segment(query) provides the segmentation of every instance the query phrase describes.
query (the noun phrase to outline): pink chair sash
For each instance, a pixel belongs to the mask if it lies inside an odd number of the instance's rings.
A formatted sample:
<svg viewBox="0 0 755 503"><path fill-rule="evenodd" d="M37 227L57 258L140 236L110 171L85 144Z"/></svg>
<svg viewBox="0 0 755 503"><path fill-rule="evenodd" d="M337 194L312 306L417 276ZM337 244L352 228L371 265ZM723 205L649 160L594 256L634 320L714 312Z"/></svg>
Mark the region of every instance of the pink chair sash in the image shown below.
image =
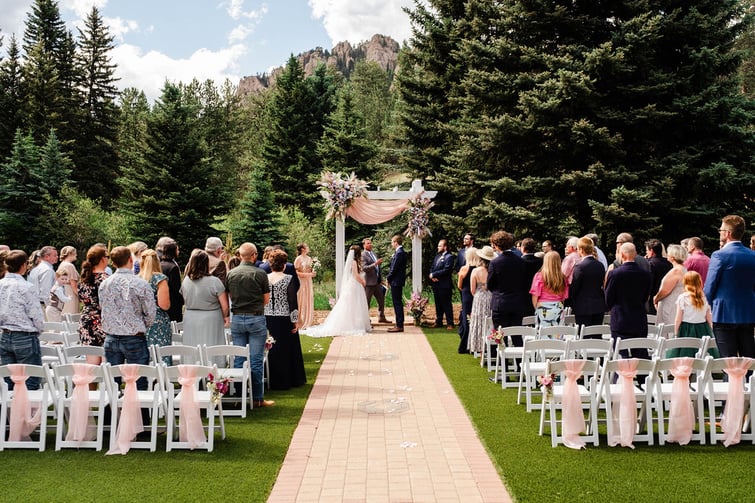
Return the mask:
<svg viewBox="0 0 755 503"><path fill-rule="evenodd" d="M577 380L580 376L586 360L566 360L564 363L566 368L565 373L566 378L563 389L562 406L563 411L562 418L563 444L571 449L581 449L585 447L585 441L578 435L586 430L582 404L578 387Z"/></svg>
<svg viewBox="0 0 755 503"><path fill-rule="evenodd" d="M187 442L192 449L207 441L203 429L199 404L196 397L197 367L190 365L179 365L179 376L178 381L181 385L181 399L179 407L179 438L181 442Z"/></svg>
<svg viewBox="0 0 755 503"><path fill-rule="evenodd" d="M619 444L624 447L629 447L634 449L633 440L636 431L637 415L634 381L639 363L638 359L635 358L631 359L624 359L618 360L617 367L618 365L617 373L620 378L620 391L619 400L612 401L612 418L611 416L613 434L608 440L609 446L615 446ZM608 382L604 385L609 386Z"/></svg>
<svg viewBox="0 0 755 503"><path fill-rule="evenodd" d="M120 416L116 436L116 442L107 453L108 455L115 454L127 454L130 449L131 443L136 437L136 435L144 430L143 426L136 382L139 376L139 368L135 365L123 365L121 368L122 376L125 383L125 388Z"/></svg>
<svg viewBox="0 0 755 503"><path fill-rule="evenodd" d="M695 424L694 409L690 398L689 385L689 377L692 371L692 358L682 357L684 358L673 358L674 364L670 371L674 378L672 386L671 393L667 440L670 442L676 442L682 445L688 444L691 439Z"/></svg>
<svg viewBox="0 0 755 503"><path fill-rule="evenodd" d="M94 433L89 433L88 423L89 421L89 384L93 382L95 378L93 374L97 366L77 363L73 364L74 372L72 379L74 386L73 392L71 398L69 424L66 441L75 441L79 442L94 439Z"/></svg>
<svg viewBox="0 0 755 503"><path fill-rule="evenodd" d="M30 441L30 435L41 422L42 407L37 408L33 413L28 395L26 368L25 364L9 364L8 367L10 373L10 377L14 384L14 395L12 401L10 415L10 428L8 441L12 442L25 441Z"/></svg>
<svg viewBox="0 0 755 503"><path fill-rule="evenodd" d="M727 367L724 370L729 377L729 381L727 398L721 425L724 435L724 444L726 447L739 443L741 439L741 434L744 411L744 377L753 360L747 357L742 358L730 357L725 359Z"/></svg>

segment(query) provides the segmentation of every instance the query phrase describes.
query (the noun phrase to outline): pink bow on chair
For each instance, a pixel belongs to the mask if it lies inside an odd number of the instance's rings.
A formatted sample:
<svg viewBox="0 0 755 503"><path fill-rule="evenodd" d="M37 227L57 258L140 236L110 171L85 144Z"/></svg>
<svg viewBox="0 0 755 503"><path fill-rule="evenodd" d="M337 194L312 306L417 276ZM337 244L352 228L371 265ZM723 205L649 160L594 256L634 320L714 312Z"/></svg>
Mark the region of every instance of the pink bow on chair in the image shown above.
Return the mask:
<svg viewBox="0 0 755 503"><path fill-rule="evenodd" d="M30 435L41 422L42 407L38 408L33 414L29 401L26 383L27 378L26 371L26 366L23 364L9 364L10 377L14 384L14 394L11 407L10 416L10 428L8 441L12 442L23 441L30 441Z"/></svg>
<svg viewBox="0 0 755 503"><path fill-rule="evenodd" d="M578 435L586 430L584 416L577 381L582 372L586 360L566 360L564 363L566 368L565 373L566 377L563 389L562 406L563 411L562 416L562 420L563 442L565 446L574 449L581 449L585 447L585 443Z"/></svg>
<svg viewBox="0 0 755 503"><path fill-rule="evenodd" d="M200 409L196 396L196 383L197 379L195 366L187 365L178 365L180 376L177 381L181 384L181 399L179 407L179 437L180 441L189 443L191 449L196 447L207 441L204 432L202 424Z"/></svg>
<svg viewBox="0 0 755 503"><path fill-rule="evenodd" d="M74 372L72 379L74 387L71 399L70 414L68 431L66 437L66 441L76 441L78 442L92 440L95 435L89 433L88 423L89 419L89 384L93 382L96 377L92 375L97 366L86 364L73 364Z"/></svg>
<svg viewBox="0 0 755 503"><path fill-rule="evenodd" d="M670 442L676 442L682 445L688 444L691 439L695 424L694 409L690 398L689 385L689 377L692 371L692 358L685 357L681 358L673 358L674 365L670 371L674 378L672 385L671 392L667 440Z"/></svg>
<svg viewBox="0 0 755 503"><path fill-rule="evenodd" d="M121 368L122 375L125 382L125 388L122 407L116 437L116 443L107 453L108 455L115 454L127 454L130 449L131 443L136 437L136 435L144 430L142 422L141 412L136 385L136 381L139 376L139 368L135 365L123 365ZM111 413L115 414L116 410Z"/></svg>
<svg viewBox="0 0 755 503"><path fill-rule="evenodd" d="M620 359L617 364L618 368L617 373L621 379L621 386L619 400L612 402L613 408L618 410L618 414L614 411L611 419L613 426L613 435L608 440L610 446L615 446L619 444L624 447L629 447L634 449L633 440L636 431L637 415L636 403L634 387L634 381L639 363L638 359ZM610 386L606 382L605 386Z"/></svg>
<svg viewBox="0 0 755 503"><path fill-rule="evenodd" d="M744 387L743 383L744 377L753 360L750 358L741 358L731 357L725 359L727 367L724 369L729 377L728 393L721 426L724 433L724 445L727 447L739 443L741 439L741 434L744 411Z"/></svg>

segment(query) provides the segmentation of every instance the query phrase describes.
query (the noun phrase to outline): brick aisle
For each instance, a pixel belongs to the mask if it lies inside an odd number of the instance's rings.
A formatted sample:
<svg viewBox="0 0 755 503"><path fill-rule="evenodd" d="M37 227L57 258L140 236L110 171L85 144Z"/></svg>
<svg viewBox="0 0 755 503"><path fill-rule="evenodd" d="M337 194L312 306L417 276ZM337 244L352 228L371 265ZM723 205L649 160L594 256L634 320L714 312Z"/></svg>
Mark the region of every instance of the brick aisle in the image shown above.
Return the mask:
<svg viewBox="0 0 755 503"><path fill-rule="evenodd" d="M507 502L511 499L423 334L414 326L407 326L404 333L387 333L387 325L379 325L366 337L335 337L323 363L269 500L274 503L289 502Z"/></svg>

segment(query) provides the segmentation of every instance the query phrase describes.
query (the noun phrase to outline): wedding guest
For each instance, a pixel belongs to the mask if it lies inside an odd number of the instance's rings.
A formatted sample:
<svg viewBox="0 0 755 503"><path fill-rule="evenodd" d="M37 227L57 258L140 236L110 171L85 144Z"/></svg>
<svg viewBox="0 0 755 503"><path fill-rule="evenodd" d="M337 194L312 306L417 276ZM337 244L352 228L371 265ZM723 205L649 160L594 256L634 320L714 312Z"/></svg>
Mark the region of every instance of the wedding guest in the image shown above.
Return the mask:
<svg viewBox="0 0 755 503"><path fill-rule="evenodd" d="M689 271L695 271L700 274L703 284L705 284L708 272L710 262L710 258L703 253L703 242L701 238L697 237L692 237L687 239L687 244L686 248L688 252L688 256L684 264L685 268Z"/></svg>
<svg viewBox="0 0 755 503"><path fill-rule="evenodd" d="M269 259L271 253L276 250L280 250L285 251L282 245L278 244L273 245L265 248L266 258L258 265L265 273L269 274L272 270L270 266ZM293 263L289 262L285 264L284 273L292 276L292 279L294 286L298 292L300 284L296 270Z"/></svg>
<svg viewBox="0 0 755 503"><path fill-rule="evenodd" d="M177 259L179 255L179 248L175 240L169 237L161 237L158 241L155 249L160 259L161 271L168 279L168 284L170 296L170 308L168 312L171 321L183 321L183 298L180 292L181 286L181 274Z"/></svg>
<svg viewBox="0 0 755 503"><path fill-rule="evenodd" d="M470 312L469 326L468 351L476 356L484 353L485 339L493 327L491 304L492 293L487 288L488 269L490 262L496 257L493 248L485 245L483 248L475 251L479 259L479 264L472 272L470 276L470 290L473 296L472 306Z"/></svg>
<svg viewBox="0 0 755 503"><path fill-rule="evenodd" d="M550 251L554 251L553 244L551 240L544 240L542 244L542 250L541 250L543 254L548 253Z"/></svg>
<svg viewBox="0 0 755 503"><path fill-rule="evenodd" d="M231 331L234 345L241 346L249 345L250 351L250 362L252 377L252 391L254 407L268 407L274 405L274 401L264 400L263 366L264 354L267 331L264 315L264 307L270 300L270 289L267 274L255 265L257 254L257 247L251 243L244 243L239 248L241 263L236 267L230 270L226 278L225 286L230 298L230 303L233 315L231 325ZM239 368L243 365L243 359L237 357L234 361L234 367Z"/></svg>
<svg viewBox="0 0 755 503"><path fill-rule="evenodd" d="M511 233L504 231L499 231L490 236L493 249L500 255L490 262L486 288L491 291L492 296L491 301L492 318L495 327L520 326L525 312L529 312L531 305L528 301L529 285L525 284L526 270L524 260L510 251L514 241L514 237ZM523 346L523 340L521 336L513 336L512 343L516 346Z"/></svg>
<svg viewBox="0 0 755 503"><path fill-rule="evenodd" d="M569 295L568 281L562 270L562 265L560 256L557 252L553 251L545 254L542 268L534 277L531 284L530 293L539 327L561 325L564 308L564 301Z"/></svg>
<svg viewBox="0 0 755 503"><path fill-rule="evenodd" d="M459 325L459 329L460 343L457 351L462 354L468 353L469 319L471 312L473 300L473 295L471 291L471 275L481 261L478 256L476 248L471 247L460 250L467 255L461 268L458 273L457 286L461 293L461 309Z"/></svg>
<svg viewBox="0 0 755 503"><path fill-rule="evenodd" d="M155 250L146 249L141 252L139 277L148 282L153 292L156 306L155 320L145 333L148 345L168 346L172 344L172 331L170 318L168 312L170 305L170 295L167 278L162 272L159 259ZM167 356L164 360L166 364L170 365L172 360Z"/></svg>
<svg viewBox="0 0 755 503"><path fill-rule="evenodd" d="M561 269L563 274L566 278L567 283L571 283L573 276L573 270L576 264L581 259L577 251L578 243L578 238L573 236L568 238L565 248L565 256L561 264Z"/></svg>
<svg viewBox="0 0 755 503"><path fill-rule="evenodd" d="M37 365L42 365L39 335L44 325L44 317L41 304L33 286L22 277L27 268L27 254L20 250L0 251L0 304L0 326L2 333L0 340L0 363L4 365L18 363ZM25 381L29 390L39 390L39 378L31 377ZM7 383L9 389L13 390L13 383L8 378Z"/></svg>
<svg viewBox="0 0 755 503"><path fill-rule="evenodd" d="M456 262L454 270L457 274L466 263L466 253L469 249L474 248L474 236L470 233L466 233L463 238L463 246L458 251Z"/></svg>
<svg viewBox="0 0 755 503"><path fill-rule="evenodd" d="M604 266L596 259L592 238L584 237L578 241L578 253L582 258L576 265L573 272L573 280L569 287L569 294L576 324L582 326L602 325L606 308L603 284L605 272Z"/></svg>
<svg viewBox="0 0 755 503"><path fill-rule="evenodd" d="M686 270L683 264L687 256L686 250L679 245L672 244L668 247L667 254L667 259L672 267L670 269L662 279L658 292L654 296L652 300L657 310L656 324L673 324L676 316L676 300L684 290L683 280Z"/></svg>
<svg viewBox="0 0 755 503"><path fill-rule="evenodd" d="M283 273L288 257L284 250L275 250L270 254L269 261L272 271L268 276L268 280L271 290L270 302L264 307L267 328L275 342L268 352L270 389L285 390L306 384L306 377L298 328L297 294L291 276Z"/></svg>
<svg viewBox="0 0 755 503"><path fill-rule="evenodd" d="M452 300L452 285L451 278L453 269L454 259L453 255L448 252L448 247L447 240L441 239L438 243L437 249L438 253L432 263L429 275L435 301L436 313L436 317L434 328L442 328L444 315L448 330L454 329L454 320Z"/></svg>
<svg viewBox="0 0 755 503"><path fill-rule="evenodd" d="M40 260L37 266L30 271L27 279L34 287L37 294L38 300L43 310L49 303L49 293L52 288L55 281L55 271L53 266L58 262L58 253L55 247L49 246L41 248L39 254Z"/></svg>
<svg viewBox="0 0 755 503"><path fill-rule="evenodd" d="M142 241L136 241L127 246L131 253L134 266L133 267L134 273L138 275L140 272L140 267L141 255L144 251L148 249L147 244Z"/></svg>
<svg viewBox="0 0 755 503"><path fill-rule="evenodd" d="M216 277L209 274L209 256L205 251L195 248L192 252L185 270L184 277L180 291L183 297L185 306L184 319L183 343L190 346L205 345L211 346L225 344L224 326L229 325L230 320L228 298L223 283Z"/></svg>
<svg viewBox="0 0 755 503"><path fill-rule="evenodd" d="M703 291L703 285L700 275L694 271L689 271L684 274L683 281L684 292L678 296L676 301L675 328L676 337L691 337L700 339L704 336L713 337L711 310ZM669 358L686 357L695 357L697 350L690 348L672 349L665 357ZM711 356L715 358L719 357L717 350L711 350Z"/></svg>
<svg viewBox="0 0 755 503"><path fill-rule="evenodd" d="M598 235L594 233L588 233L584 237L591 239L593 243L594 249L597 255L596 257L598 261L602 264L604 268L604 272L607 270L608 266L607 258L602 250L598 246Z"/></svg>
<svg viewBox="0 0 755 503"><path fill-rule="evenodd" d="M68 283L65 287L65 296L71 299L65 302L62 313L64 315L68 313L72 314L76 314L80 312L80 303L78 295L78 290L79 274L74 264L77 259L77 250L72 246L64 246L60 252L60 262L56 272L64 272L68 277Z"/></svg>
<svg viewBox="0 0 755 503"><path fill-rule="evenodd" d="M657 239L651 239L645 242L646 253L645 256L650 266L650 270L653 278L651 292L651 297L648 301L647 312L654 315L658 313L655 306L654 297L658 292L661 286L661 282L666 275L672 268L671 262L664 257L663 250L663 244Z"/></svg>
<svg viewBox="0 0 755 503"><path fill-rule="evenodd" d="M102 310L102 329L106 334L104 346L106 360L111 365L119 365L125 363L148 365L150 358L145 334L155 318L156 308L153 291L147 282L133 273L133 261L130 250L124 246L113 247L110 253L113 264L117 268L113 275L104 280L100 286L99 293ZM148 384L146 378L140 378L137 382L137 389L146 391Z"/></svg>
<svg viewBox="0 0 755 503"><path fill-rule="evenodd" d="M307 328L313 324L314 318L314 305L313 278L317 275L313 268L313 259L309 255L310 249L306 243L300 243L297 247L297 251L298 255L294 262L294 266L300 283L300 285L297 295L297 303L299 307L299 324L300 328Z"/></svg>
<svg viewBox="0 0 755 503"><path fill-rule="evenodd" d="M65 305L71 301L72 299L66 295L66 287L69 283L69 278L66 271L59 268L55 274L55 282L49 293L50 298L45 310L46 320L52 322L59 322L63 321L62 315Z"/></svg>
<svg viewBox="0 0 755 503"><path fill-rule="evenodd" d="M205 251L208 255L209 261L209 266L210 274L218 278L224 283L227 272L227 268L226 263L221 259L224 252L224 246L222 240L218 237L210 237L206 240Z"/></svg>
<svg viewBox="0 0 755 503"><path fill-rule="evenodd" d="M78 286L78 295L82 303L83 307L79 323L79 337L81 345L94 346L104 346L105 334L102 329L101 312L99 297L99 287L107 276L105 271L108 263L108 251L103 245L95 245L90 247L82 264L80 279ZM103 362L100 356L87 355L86 362L93 365L98 365Z"/></svg>

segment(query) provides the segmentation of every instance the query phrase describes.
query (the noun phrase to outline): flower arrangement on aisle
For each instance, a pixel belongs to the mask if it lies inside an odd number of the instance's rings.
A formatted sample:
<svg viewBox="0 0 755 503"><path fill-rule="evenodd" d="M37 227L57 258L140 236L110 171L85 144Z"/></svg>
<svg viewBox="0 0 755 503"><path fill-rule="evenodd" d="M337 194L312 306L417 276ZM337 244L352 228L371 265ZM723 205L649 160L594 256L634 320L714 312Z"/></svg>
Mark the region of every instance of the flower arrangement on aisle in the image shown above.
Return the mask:
<svg viewBox="0 0 755 503"><path fill-rule="evenodd" d="M499 345L503 345L505 342L504 336L505 337L503 328L500 326L497 328L492 328L490 333L487 338L492 343Z"/></svg>
<svg viewBox="0 0 755 503"><path fill-rule="evenodd" d="M406 211L408 214L408 225L404 235L412 238L416 236L422 239L428 236L433 236L428 226L429 222L429 210L435 205L430 198L423 197L421 193L407 201L408 207Z"/></svg>
<svg viewBox="0 0 755 503"><path fill-rule="evenodd" d="M543 375L538 376L537 380L540 385L541 390L545 393L545 398L549 400L552 398L553 390L553 384L556 378L555 374L550 374L549 376Z"/></svg>
<svg viewBox="0 0 755 503"><path fill-rule="evenodd" d="M407 305L406 306L412 316L414 320L415 326L419 326L425 309L429 302L429 298L422 296L420 292L414 291L411 296L411 299L407 301Z"/></svg>
<svg viewBox="0 0 755 503"><path fill-rule="evenodd" d="M326 171L321 174L320 180L316 184L321 187L320 193L326 200L324 206L327 212L326 219L337 218L344 219L346 211L355 199L366 195L367 183L357 178L353 172L348 177L339 172L335 173L330 171Z"/></svg>
<svg viewBox="0 0 755 503"><path fill-rule="evenodd" d="M273 335L268 334L265 342L265 346L264 347L266 352L270 350L276 342L276 340L271 336Z"/></svg>
<svg viewBox="0 0 755 503"><path fill-rule="evenodd" d="M232 379L218 376L217 379L211 372L207 377L207 388L210 392L210 400L213 405L217 406L220 402L223 396L229 392Z"/></svg>

